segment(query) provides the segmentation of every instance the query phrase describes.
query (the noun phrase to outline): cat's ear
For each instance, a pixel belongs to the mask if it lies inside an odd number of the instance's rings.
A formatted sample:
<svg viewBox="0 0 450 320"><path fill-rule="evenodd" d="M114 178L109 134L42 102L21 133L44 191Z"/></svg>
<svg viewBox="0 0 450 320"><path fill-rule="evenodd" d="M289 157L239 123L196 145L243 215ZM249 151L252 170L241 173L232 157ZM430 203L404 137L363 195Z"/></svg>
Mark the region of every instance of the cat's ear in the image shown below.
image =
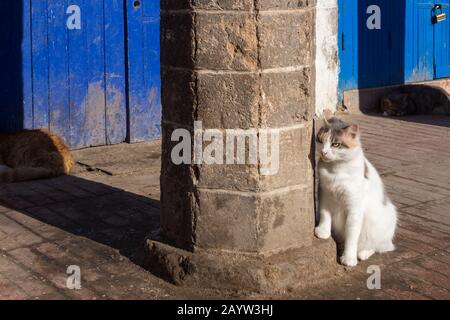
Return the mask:
<svg viewBox="0 0 450 320"><path fill-rule="evenodd" d="M351 137L354 139L360 136L360 129L358 125L354 124L351 125L347 128L349 129L347 129Z"/></svg>
<svg viewBox="0 0 450 320"><path fill-rule="evenodd" d="M334 117L334 113L330 110L329 109L325 109L322 115L322 119L325 125L328 125L329 124L329 120L333 118Z"/></svg>

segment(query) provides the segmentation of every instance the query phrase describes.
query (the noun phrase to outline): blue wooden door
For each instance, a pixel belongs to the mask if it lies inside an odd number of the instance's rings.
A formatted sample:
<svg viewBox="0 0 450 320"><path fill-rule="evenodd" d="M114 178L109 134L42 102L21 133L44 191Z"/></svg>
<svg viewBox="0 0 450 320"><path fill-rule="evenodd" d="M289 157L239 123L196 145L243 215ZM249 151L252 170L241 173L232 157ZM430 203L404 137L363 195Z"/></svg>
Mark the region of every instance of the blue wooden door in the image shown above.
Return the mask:
<svg viewBox="0 0 450 320"><path fill-rule="evenodd" d="M72 148L78 148L123 142L126 137L126 114L124 34L123 7L121 0L104 0L100 1L78 0L67 1L55 0L32 1L32 15L31 20L33 24L32 48L33 56L33 91L34 127L48 127L65 138ZM79 20L70 26L72 16ZM43 60L36 63L36 58Z"/></svg>
<svg viewBox="0 0 450 320"><path fill-rule="evenodd" d="M160 0L125 0L127 5L127 24L128 62L129 104L129 142L137 142L152 139L159 137L161 130L160 122L161 120L161 95L160 66Z"/></svg>
<svg viewBox="0 0 450 320"><path fill-rule="evenodd" d="M78 148L123 142L126 138L126 90L124 18L124 9L123 0L104 0L100 1L80 0L3 0L0 5L1 19L0 39L2 43L0 52L2 71L0 81L0 100L8 106L1 109L0 119L0 130L15 130L23 128L48 128L60 135L73 148Z"/></svg>
<svg viewBox="0 0 450 320"><path fill-rule="evenodd" d="M441 22L435 22L435 44L434 48L435 52L435 68L436 78L450 77L450 9L449 11L450 0L443 0L441 1L437 1L438 3L443 5L443 12L447 15L447 19Z"/></svg>
<svg viewBox="0 0 450 320"><path fill-rule="evenodd" d="M450 15L449 8L450 0L437 1L433 0L376 0L372 1L362 0L339 0L339 51L341 68L340 77L340 91L357 88L366 88L430 80L450 76ZM373 5L379 6L381 14L381 29L368 29L367 20L370 15L368 8ZM442 2L448 20L438 23L434 22L434 6Z"/></svg>
<svg viewBox="0 0 450 320"><path fill-rule="evenodd" d="M404 26L398 24L402 17L396 16L395 20L390 13L400 7L399 1L381 0L339 0L339 46L340 68L340 90L371 87L389 85L402 80L402 71L403 65L401 60L403 53L403 47L398 39L403 35ZM370 20L375 15L377 16L377 20Z"/></svg>

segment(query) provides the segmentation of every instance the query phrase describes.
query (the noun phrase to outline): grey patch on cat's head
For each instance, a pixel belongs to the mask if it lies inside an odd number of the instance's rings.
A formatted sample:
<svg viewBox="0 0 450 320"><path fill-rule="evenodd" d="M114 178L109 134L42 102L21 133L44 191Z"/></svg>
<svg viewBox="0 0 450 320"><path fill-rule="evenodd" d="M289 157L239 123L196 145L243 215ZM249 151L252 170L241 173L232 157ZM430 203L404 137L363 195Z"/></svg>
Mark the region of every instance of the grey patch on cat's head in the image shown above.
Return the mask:
<svg viewBox="0 0 450 320"><path fill-rule="evenodd" d="M328 119L325 125L320 129L317 135L317 139L320 143L324 143L329 137L331 137L331 141L333 141L337 138L342 135L342 131L350 127L351 125L340 119L335 117Z"/></svg>
<svg viewBox="0 0 450 320"><path fill-rule="evenodd" d="M328 122L331 129L335 131L340 131L344 129L346 129L351 126L351 125L340 119L335 117L332 117Z"/></svg>

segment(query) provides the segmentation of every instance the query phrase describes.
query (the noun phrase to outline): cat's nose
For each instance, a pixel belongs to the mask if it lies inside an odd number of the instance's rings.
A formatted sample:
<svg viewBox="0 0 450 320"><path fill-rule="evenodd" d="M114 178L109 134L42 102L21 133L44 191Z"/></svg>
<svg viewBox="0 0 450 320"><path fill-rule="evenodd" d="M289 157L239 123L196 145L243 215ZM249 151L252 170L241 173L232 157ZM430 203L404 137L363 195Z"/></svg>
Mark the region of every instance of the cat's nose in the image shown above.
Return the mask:
<svg viewBox="0 0 450 320"><path fill-rule="evenodd" d="M326 156L328 152L326 150L322 150L321 153L322 156Z"/></svg>

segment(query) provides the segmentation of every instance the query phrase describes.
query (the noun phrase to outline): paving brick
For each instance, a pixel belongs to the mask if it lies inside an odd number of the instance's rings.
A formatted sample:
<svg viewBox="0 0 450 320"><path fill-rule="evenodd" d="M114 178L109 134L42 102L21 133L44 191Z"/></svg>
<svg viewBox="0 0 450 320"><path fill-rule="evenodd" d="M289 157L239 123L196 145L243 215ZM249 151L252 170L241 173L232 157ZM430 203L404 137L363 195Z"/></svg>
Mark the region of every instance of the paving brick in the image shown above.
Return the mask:
<svg viewBox="0 0 450 320"><path fill-rule="evenodd" d="M408 300L430 300L430 298L425 296L425 295L406 289L407 290L397 289L387 289L383 291L397 300L403 300L401 299Z"/></svg>
<svg viewBox="0 0 450 320"><path fill-rule="evenodd" d="M428 257L430 257L430 259L434 259L450 265L450 246L448 246L446 250L438 251L433 252L428 254Z"/></svg>
<svg viewBox="0 0 450 320"><path fill-rule="evenodd" d="M421 257L413 261L417 264L428 270L431 270L436 272L437 273L447 277L449 280L450 278L450 265L431 258L429 257L431 256L424 256L426 257Z"/></svg>
<svg viewBox="0 0 450 320"><path fill-rule="evenodd" d="M45 240L33 231L30 230L11 219L4 215L0 215L0 229L4 235L0 244L0 249L5 250L10 250L14 248L25 246L29 246L35 244L40 243Z"/></svg>
<svg viewBox="0 0 450 320"><path fill-rule="evenodd" d="M65 193L69 194L73 197L87 197L92 196L92 193L88 192L87 191L76 186L70 183L72 178L68 177L60 177L60 178L43 181L45 184Z"/></svg>
<svg viewBox="0 0 450 320"><path fill-rule="evenodd" d="M6 278L0 274L0 291L2 294L1 298L7 300L21 300L29 298L28 294L24 291L18 287L11 281Z"/></svg>
<svg viewBox="0 0 450 320"><path fill-rule="evenodd" d="M430 270L428 269L413 263L405 263L398 266L399 272L412 276L420 280L425 281L443 289L450 290L450 282L448 281L448 277Z"/></svg>
<svg viewBox="0 0 450 320"><path fill-rule="evenodd" d="M4 278L13 283L29 296L31 298L40 297L49 294L57 296L60 298L66 298L58 290L58 289L48 282L46 278L34 273L32 270L28 269L14 260L4 255L0 255L0 272ZM0 293L2 299L4 295Z"/></svg>
<svg viewBox="0 0 450 320"><path fill-rule="evenodd" d="M26 214L30 215L30 216L43 222L51 225L56 226L65 230L75 230L80 227L77 223L73 221L68 219L64 216L45 207L36 207L27 209Z"/></svg>
<svg viewBox="0 0 450 320"><path fill-rule="evenodd" d="M64 292L65 295L74 299L92 299L98 296L98 294L87 288L82 286L82 290L72 290L67 288L67 282L68 274L66 274L67 268L68 266L58 261L44 255L41 255L34 251L27 248L13 250L9 253L14 259L22 264L36 274L44 278L61 292Z"/></svg>
<svg viewBox="0 0 450 320"><path fill-rule="evenodd" d="M63 236L63 231L56 227L45 223L33 218L26 214L15 211L12 211L5 213L5 216L32 231L47 241L48 240L54 240Z"/></svg>
<svg viewBox="0 0 450 320"><path fill-rule="evenodd" d="M438 239L433 237L429 235L407 229L405 228L403 224L402 223L402 227L398 229L397 234L399 234L411 240L417 241L421 242L438 249L443 249L447 247L450 240L450 236L443 238Z"/></svg>

